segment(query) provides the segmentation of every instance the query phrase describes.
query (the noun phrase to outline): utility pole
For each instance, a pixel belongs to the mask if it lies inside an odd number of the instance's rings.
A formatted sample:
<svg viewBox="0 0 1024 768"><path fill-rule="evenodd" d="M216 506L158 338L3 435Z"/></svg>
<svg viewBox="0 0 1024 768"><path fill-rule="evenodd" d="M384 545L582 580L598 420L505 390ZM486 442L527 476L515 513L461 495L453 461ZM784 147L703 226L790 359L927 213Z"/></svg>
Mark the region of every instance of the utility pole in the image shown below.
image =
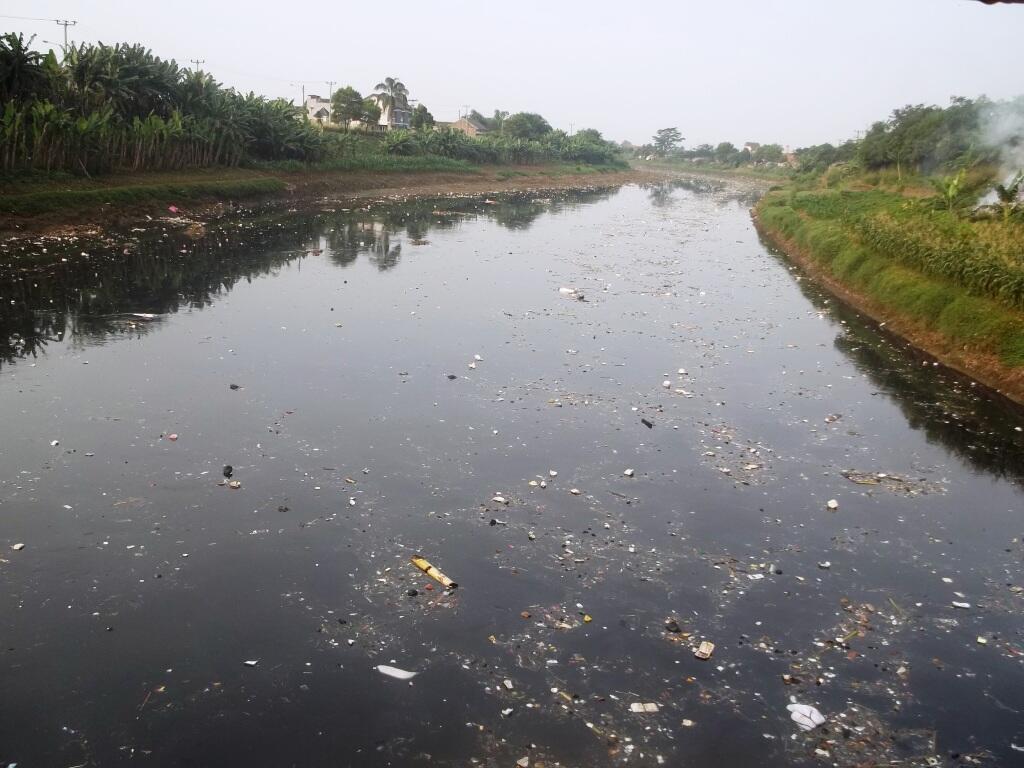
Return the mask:
<svg viewBox="0 0 1024 768"><path fill-rule="evenodd" d="M77 20L65 20L55 19L55 23L64 27L64 45L66 49L68 42L68 34L67 30L68 26L72 26L77 25Z"/></svg>
<svg viewBox="0 0 1024 768"><path fill-rule="evenodd" d="M469 105L462 105L459 115L460 119L465 116L468 117L469 113Z"/></svg>
<svg viewBox="0 0 1024 768"><path fill-rule="evenodd" d="M191 62L197 71L200 65L205 63L205 60L193 59L188 60Z"/></svg>
<svg viewBox="0 0 1024 768"><path fill-rule="evenodd" d="M570 122L570 126L569 137L573 136L574 130L574 123Z"/></svg>
<svg viewBox="0 0 1024 768"><path fill-rule="evenodd" d="M328 110L328 122L332 122L333 114L333 98L334 86L337 81L326 81L329 86L328 97L328 103L329 101Z"/></svg>

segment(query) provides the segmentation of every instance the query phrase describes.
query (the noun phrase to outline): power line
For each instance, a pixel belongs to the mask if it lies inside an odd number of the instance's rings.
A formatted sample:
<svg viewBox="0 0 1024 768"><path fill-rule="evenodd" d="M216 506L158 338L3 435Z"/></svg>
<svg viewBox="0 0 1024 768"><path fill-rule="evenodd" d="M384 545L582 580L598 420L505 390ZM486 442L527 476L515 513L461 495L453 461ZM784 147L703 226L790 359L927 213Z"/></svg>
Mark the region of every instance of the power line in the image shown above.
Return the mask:
<svg viewBox="0 0 1024 768"><path fill-rule="evenodd" d="M190 63L194 64L194 68L198 69L199 65L204 64L206 60L194 59L189 59Z"/></svg>
<svg viewBox="0 0 1024 768"><path fill-rule="evenodd" d="M72 26L77 25L78 22L75 20L64 20L54 19L55 23L64 27L64 45L66 49L68 43L67 36L67 30L68 26Z"/></svg>
<svg viewBox="0 0 1024 768"><path fill-rule="evenodd" d="M59 21L56 19L49 18L29 17L0 14L0 18L33 21L44 21L48 22L53 21Z"/></svg>
<svg viewBox="0 0 1024 768"><path fill-rule="evenodd" d="M0 14L0 18L30 21L53 22L64 27L64 46L66 47L68 42L67 37L67 30L68 26L74 26L78 24L77 20L58 19L35 17L30 17Z"/></svg>

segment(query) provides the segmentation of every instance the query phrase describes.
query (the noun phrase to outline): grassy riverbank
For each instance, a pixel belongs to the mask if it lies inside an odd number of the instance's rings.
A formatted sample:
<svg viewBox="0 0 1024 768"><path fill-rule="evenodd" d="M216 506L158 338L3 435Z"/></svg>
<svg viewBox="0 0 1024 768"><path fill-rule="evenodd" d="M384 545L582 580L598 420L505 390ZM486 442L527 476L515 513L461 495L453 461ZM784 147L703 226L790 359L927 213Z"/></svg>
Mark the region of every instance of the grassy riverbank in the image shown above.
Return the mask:
<svg viewBox="0 0 1024 768"><path fill-rule="evenodd" d="M634 158L631 162L634 167L654 171L673 174L692 174L730 178L737 177L779 182L787 181L793 174L792 169L774 166L730 165L711 162L694 163L684 160L660 159L646 160Z"/></svg>
<svg viewBox="0 0 1024 768"><path fill-rule="evenodd" d="M996 218L974 219L940 207L934 197L921 196L921 189L909 185L902 192L853 184L841 189L818 188L800 191L795 184L768 192L754 211L760 229L770 240L839 295L944 362L1024 402L1024 223Z"/></svg>

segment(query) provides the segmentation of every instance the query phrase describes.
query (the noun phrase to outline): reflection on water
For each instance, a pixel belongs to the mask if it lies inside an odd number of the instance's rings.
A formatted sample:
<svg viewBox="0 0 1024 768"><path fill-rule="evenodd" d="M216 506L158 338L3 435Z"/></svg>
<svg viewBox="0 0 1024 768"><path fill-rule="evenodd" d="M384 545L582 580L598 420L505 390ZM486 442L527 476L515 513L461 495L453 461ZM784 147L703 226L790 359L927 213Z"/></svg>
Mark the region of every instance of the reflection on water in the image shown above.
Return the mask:
<svg viewBox="0 0 1024 768"><path fill-rule="evenodd" d="M757 244L741 191L713 181L617 192L383 203L310 215L252 211L195 239L158 231L118 247L76 245L68 254L0 268L6 367L0 381L0 573L1 764L62 765L267 765L565 765L819 765L822 750L835 765L924 765L953 752L990 765L1011 764L1021 708L1019 485L1007 481L1024 462L1016 419L997 403L929 366L781 266ZM791 697L826 714L828 731L798 732L785 708ZM418 552L463 585L449 595L409 562ZM381 675L381 664L417 673L406 682ZM693 655L704 639L714 644L713 660Z"/></svg>
<svg viewBox="0 0 1024 768"><path fill-rule="evenodd" d="M399 204L385 204L312 216L290 215L241 220L220 226L196 240L177 233L137 242L122 250L103 246L90 248L87 256L77 244L68 254L53 250L36 260L25 257L0 266L0 365L40 354L49 343L70 337L73 344L88 345L109 336L142 335L160 321L156 316L206 306L241 280L250 281L321 249L339 267L351 266L362 253L382 272L398 266L405 246L426 243L432 230L452 230L468 220L483 218L512 230L526 230L542 215L555 214L611 197L616 190L598 189L538 196L509 194L493 201L465 198L421 199Z"/></svg>
<svg viewBox="0 0 1024 768"><path fill-rule="evenodd" d="M836 336L834 344L878 389L874 394L886 396L898 405L910 428L924 431L929 440L943 445L973 466L995 475L1020 482L1024 481L1024 459L1022 439L1004 428L1006 423L1022 419L1024 408L996 395L978 397L983 389L967 378L935 364L909 344L881 331L877 324L829 294L810 280L802 279L797 283L802 293L819 312L831 314L844 323L844 332ZM784 263L790 262L762 236L762 245Z"/></svg>
<svg viewBox="0 0 1024 768"><path fill-rule="evenodd" d="M653 206L661 209L679 202L678 190L713 199L720 205L735 202L745 206L752 206L763 192L757 184L744 184L728 183L724 180L706 177L683 177L642 185L648 193L648 199Z"/></svg>

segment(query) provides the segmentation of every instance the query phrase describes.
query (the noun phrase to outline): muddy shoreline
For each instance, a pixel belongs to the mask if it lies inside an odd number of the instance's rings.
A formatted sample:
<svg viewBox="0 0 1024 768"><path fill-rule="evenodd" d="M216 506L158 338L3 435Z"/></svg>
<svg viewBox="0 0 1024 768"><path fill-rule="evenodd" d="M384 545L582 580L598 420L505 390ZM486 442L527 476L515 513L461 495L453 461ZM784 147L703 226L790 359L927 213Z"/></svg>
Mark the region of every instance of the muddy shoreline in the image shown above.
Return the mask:
<svg viewBox="0 0 1024 768"><path fill-rule="evenodd" d="M401 200L419 197L481 195L515 192L539 193L544 191L612 187L632 183L649 183L665 180L665 173L632 169L617 171L581 173L551 171L542 167L502 167L485 169L473 174L434 172L401 173L337 172L276 174L261 178L275 178L286 183L286 192L248 197L243 201L211 198L175 204L174 200L133 204L108 204L89 209L67 209L32 215L0 215L0 238L9 243L41 236L103 236L107 231L150 223L155 219L187 219L191 225L202 225L229 216L241 205L304 211L332 205L382 199ZM168 218L168 207L172 205L179 210ZM139 184L147 179L131 179Z"/></svg>
<svg viewBox="0 0 1024 768"><path fill-rule="evenodd" d="M1017 406L1024 406L1024 371L1007 368L993 355L962 348L940 334L923 327L920 323L901 315L860 293L852 290L825 270L795 242L763 226L754 208L751 213L755 227L762 237L818 284L842 301L880 324L888 332L961 375L980 384L997 396L1004 398Z"/></svg>

